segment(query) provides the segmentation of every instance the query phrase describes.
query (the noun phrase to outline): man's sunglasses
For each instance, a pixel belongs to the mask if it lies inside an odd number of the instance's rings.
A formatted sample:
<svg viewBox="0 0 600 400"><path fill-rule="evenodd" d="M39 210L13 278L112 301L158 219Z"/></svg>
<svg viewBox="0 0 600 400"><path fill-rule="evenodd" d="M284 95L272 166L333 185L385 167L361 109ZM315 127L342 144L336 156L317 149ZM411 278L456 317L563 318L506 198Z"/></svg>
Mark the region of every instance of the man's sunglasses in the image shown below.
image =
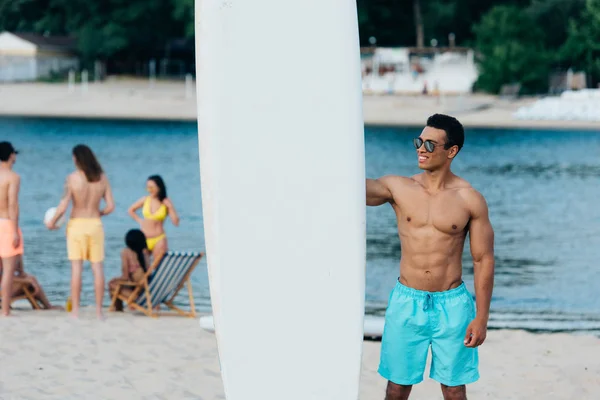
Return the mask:
<svg viewBox="0 0 600 400"><path fill-rule="evenodd" d="M430 153L434 151L437 144L430 140L426 140L424 141L419 137L413 139L413 142L416 149L418 149L423 145L425 146L425 150Z"/></svg>

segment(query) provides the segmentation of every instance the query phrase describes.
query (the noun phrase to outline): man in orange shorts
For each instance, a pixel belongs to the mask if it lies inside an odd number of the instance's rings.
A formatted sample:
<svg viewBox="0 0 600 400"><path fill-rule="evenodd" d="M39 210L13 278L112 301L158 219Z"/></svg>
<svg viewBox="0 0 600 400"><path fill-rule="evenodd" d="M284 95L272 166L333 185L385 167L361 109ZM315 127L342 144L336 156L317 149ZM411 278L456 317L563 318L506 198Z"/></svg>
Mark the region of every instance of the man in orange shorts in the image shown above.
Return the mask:
<svg viewBox="0 0 600 400"><path fill-rule="evenodd" d="M23 253L23 243L22 234L18 224L19 218L19 211L18 198L20 182L20 176L13 171L12 168L16 161L16 157L18 153L10 142L0 142L0 259L2 263L1 297L2 307L2 316L9 316L10 312L10 302L14 275L18 260Z"/></svg>

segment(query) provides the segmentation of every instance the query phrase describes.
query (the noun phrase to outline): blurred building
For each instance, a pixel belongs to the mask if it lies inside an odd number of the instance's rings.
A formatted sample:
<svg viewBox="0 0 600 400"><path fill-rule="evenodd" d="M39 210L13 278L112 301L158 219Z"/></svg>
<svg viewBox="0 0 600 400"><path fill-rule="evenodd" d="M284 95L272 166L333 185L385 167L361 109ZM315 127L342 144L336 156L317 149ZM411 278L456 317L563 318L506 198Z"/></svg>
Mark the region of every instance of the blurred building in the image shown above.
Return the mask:
<svg viewBox="0 0 600 400"><path fill-rule="evenodd" d="M587 88L587 77L585 72L582 71L574 72L571 68L566 71L562 70L553 71L549 77L549 94L557 95L570 90L581 90Z"/></svg>
<svg viewBox="0 0 600 400"><path fill-rule="evenodd" d="M77 70L79 66L79 60L76 54L76 42L74 38L61 36L47 36L30 33L13 33L5 31L0 34L0 82L34 81L43 78L48 78L55 74L62 74L71 69Z"/></svg>
<svg viewBox="0 0 600 400"><path fill-rule="evenodd" d="M417 94L421 93L432 94L442 93L451 94L462 94L471 93L479 74L475 63L473 50L465 47L450 47L448 48L368 48L362 49L363 92L367 93L382 94Z"/></svg>

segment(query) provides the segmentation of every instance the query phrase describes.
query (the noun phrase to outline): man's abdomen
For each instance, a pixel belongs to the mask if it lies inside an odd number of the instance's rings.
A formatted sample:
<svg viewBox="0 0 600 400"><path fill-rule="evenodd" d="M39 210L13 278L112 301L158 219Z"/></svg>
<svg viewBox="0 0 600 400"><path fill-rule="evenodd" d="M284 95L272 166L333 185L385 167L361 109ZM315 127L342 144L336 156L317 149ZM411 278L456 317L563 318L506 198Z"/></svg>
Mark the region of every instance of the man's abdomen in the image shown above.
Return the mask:
<svg viewBox="0 0 600 400"><path fill-rule="evenodd" d="M400 263L400 282L409 287L420 290L429 291L445 291L459 286L462 281L462 254L464 246L464 235L449 235L437 232L427 235L419 234L423 232L412 231L400 236L402 253Z"/></svg>
<svg viewBox="0 0 600 400"><path fill-rule="evenodd" d="M449 257L438 253L427 256L413 256L403 253L400 265L400 282L404 285L418 290L429 291L443 291L452 289L458 287L462 281L462 272L461 255Z"/></svg>

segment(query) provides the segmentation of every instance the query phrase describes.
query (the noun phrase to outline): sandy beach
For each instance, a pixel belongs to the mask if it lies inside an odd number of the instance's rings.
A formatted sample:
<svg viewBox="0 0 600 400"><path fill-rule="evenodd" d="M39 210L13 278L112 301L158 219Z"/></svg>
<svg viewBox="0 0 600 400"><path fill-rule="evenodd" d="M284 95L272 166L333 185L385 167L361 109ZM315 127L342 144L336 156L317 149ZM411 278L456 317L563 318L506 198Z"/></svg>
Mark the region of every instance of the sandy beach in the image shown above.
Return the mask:
<svg viewBox="0 0 600 400"><path fill-rule="evenodd" d="M101 83L90 83L86 92L79 83L70 92L67 84L24 83L0 85L0 115L9 116L84 118L103 118L195 121L197 113L195 91L193 86L187 92L184 81L158 81L151 85L148 80L122 79L113 78ZM438 112L454 115L467 127L486 127L600 129L600 122L567 121L526 121L514 119L512 115L519 107L535 102L534 98L524 98L516 100L503 100L495 96L483 95L433 97L429 96L392 96L364 95L363 107L365 124L370 125L411 126L422 126L429 115Z"/></svg>
<svg viewBox="0 0 600 400"><path fill-rule="evenodd" d="M200 329L197 319L166 317L154 319L128 313L110 313L104 322L95 321L92 310L85 310L80 320L72 320L66 312L54 311L37 312L17 310L13 319L0 319L0 358L3 366L0 370L0 400L45 399L225 399L220 376L215 335ZM600 338L562 334L542 335L507 330L489 332L488 341L480 348L481 380L469 387L469 399L534 400L596 399L600 389ZM379 360L380 342L364 341L360 400L382 399L386 383L376 372ZM426 378L422 384L415 386L411 400L429 400L442 399L437 383Z"/></svg>

